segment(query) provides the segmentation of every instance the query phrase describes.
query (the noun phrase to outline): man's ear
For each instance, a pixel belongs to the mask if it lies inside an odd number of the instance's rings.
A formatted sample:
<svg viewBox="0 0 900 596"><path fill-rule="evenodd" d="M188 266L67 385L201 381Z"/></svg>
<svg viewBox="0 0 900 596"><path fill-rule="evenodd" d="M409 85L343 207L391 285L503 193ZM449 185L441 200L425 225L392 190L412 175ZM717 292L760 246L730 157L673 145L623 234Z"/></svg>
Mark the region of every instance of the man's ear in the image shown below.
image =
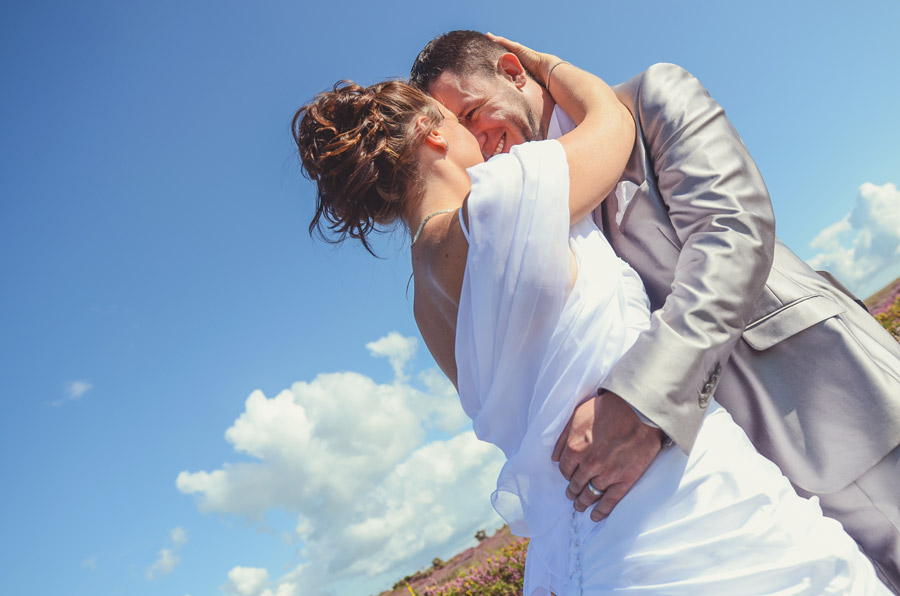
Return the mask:
<svg viewBox="0 0 900 596"><path fill-rule="evenodd" d="M498 74L512 81L520 90L525 84L528 76L525 68L524 68L516 55L511 53L504 53L498 59L497 66Z"/></svg>

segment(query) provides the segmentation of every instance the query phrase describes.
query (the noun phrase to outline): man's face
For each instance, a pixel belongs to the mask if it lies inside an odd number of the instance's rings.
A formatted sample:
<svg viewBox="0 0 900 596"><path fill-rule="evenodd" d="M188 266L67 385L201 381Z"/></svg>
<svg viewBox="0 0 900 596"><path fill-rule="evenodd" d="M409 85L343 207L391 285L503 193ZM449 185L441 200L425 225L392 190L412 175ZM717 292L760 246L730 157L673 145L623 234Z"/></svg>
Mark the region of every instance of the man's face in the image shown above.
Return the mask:
<svg viewBox="0 0 900 596"><path fill-rule="evenodd" d="M478 74L463 76L445 71L429 88L431 95L450 110L475 137L480 147L483 157L487 159L496 154L508 152L512 146L528 141L540 139L539 117L531 107L518 86L511 80L498 75Z"/></svg>

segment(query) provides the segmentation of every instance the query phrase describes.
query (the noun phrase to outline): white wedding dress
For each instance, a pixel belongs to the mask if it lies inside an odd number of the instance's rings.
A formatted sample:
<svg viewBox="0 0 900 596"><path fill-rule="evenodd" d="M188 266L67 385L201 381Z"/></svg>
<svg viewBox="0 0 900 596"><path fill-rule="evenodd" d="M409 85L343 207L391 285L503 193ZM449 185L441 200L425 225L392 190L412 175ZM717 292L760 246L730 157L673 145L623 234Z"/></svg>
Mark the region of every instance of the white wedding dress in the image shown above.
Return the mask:
<svg viewBox="0 0 900 596"><path fill-rule="evenodd" d="M525 576L525 596L614 594L716 596L759 595L891 594L877 579L872 566L837 522L823 517L817 501L799 498L775 465L759 456L726 411L712 402L690 457L677 448L665 449L607 519L597 524L575 510L564 494L567 483L550 457L553 447L579 400L594 393L609 370L649 323L648 301L638 275L617 257L590 217L570 226L568 204L568 167L562 146L553 140L524 144L469 170L473 185L468 200L468 257L459 306L456 339L459 396L479 438L500 446L507 458L492 496L494 507L517 535L530 537ZM577 271L573 286L571 256L575 256Z"/></svg>

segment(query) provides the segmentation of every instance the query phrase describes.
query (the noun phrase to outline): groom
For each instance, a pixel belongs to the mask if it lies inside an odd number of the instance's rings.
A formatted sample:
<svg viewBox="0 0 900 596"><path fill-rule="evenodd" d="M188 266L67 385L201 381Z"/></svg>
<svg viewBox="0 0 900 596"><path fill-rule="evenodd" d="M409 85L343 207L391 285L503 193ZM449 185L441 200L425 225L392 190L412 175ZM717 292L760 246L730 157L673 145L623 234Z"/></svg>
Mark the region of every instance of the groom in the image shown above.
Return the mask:
<svg viewBox="0 0 900 596"><path fill-rule="evenodd" d="M596 503L591 517L604 518L637 480L668 439L689 453L712 395L727 408L761 453L778 464L802 496L818 495L825 514L840 520L895 591L900 594L900 346L846 293L815 272L775 238L771 202L758 169L722 110L696 79L678 66L659 64L613 89L633 114L638 128L635 147L619 183L593 215L618 254L640 273L650 297L653 322L611 372L596 395L579 405L553 451L569 484L567 493L580 511ZM410 81L426 90L458 116L478 140L485 158L525 141L560 136L575 125L554 103L544 84L529 77L515 56L477 32L456 31L437 37L422 50L412 68Z"/></svg>

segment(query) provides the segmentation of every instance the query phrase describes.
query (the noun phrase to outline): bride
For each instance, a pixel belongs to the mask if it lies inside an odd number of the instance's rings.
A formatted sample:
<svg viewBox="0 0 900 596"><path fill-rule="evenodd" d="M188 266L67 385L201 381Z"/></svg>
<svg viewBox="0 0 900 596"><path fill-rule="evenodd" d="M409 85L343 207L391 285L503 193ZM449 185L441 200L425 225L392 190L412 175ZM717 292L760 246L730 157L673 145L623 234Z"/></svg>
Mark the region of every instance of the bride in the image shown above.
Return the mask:
<svg viewBox="0 0 900 596"><path fill-rule="evenodd" d="M395 80L364 87L344 81L297 111L292 125L305 173L317 184L316 211L309 230L327 228L340 239L355 237L369 250L368 233L399 221L412 232L411 255L415 281L414 310L417 324L433 357L455 386L478 437L501 447L507 458L492 496L493 505L517 535L530 537L525 576L525 595L675 594L736 595L891 594L877 579L872 566L836 521L823 517L817 501L799 498L775 465L759 456L726 411L713 402L689 457L676 448L666 448L606 519L595 524L587 511L574 510L564 491L568 484L551 458L554 445L577 404L570 396L593 394L610 368L649 324L648 300L638 275L615 255L589 215L621 176L634 140L634 121L602 80L552 56L541 53L530 69L537 80L546 81L555 100L579 125L560 139L525 143L484 162L477 141L451 112L416 88Z"/></svg>

